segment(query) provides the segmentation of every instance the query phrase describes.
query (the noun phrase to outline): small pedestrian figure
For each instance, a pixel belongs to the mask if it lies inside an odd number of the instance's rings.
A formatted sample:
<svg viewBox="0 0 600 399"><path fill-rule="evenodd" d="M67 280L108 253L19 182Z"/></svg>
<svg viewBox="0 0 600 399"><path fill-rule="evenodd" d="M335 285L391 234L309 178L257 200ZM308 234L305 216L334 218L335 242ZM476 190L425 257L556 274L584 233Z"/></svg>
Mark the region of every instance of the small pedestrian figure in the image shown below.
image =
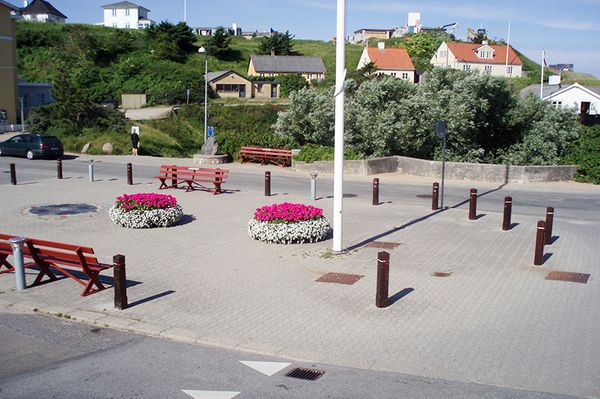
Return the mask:
<svg viewBox="0 0 600 399"><path fill-rule="evenodd" d="M131 131L132 154L132 155L137 156L140 142L139 135L139 126L132 126Z"/></svg>

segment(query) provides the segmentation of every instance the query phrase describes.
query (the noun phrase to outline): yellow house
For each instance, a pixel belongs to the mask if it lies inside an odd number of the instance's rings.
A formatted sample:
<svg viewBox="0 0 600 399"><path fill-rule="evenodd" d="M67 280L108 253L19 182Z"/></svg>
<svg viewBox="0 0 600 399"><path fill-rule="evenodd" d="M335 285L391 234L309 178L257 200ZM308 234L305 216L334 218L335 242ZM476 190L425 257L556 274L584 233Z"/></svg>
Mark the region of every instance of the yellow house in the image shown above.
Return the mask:
<svg viewBox="0 0 600 399"><path fill-rule="evenodd" d="M248 70L248 76L254 76L270 78L280 75L295 74L302 76L309 82L314 79L319 81L325 78L325 67L321 57L301 56L293 56L251 55Z"/></svg>
<svg viewBox="0 0 600 399"><path fill-rule="evenodd" d="M271 81L252 81L237 73L231 70L221 71L209 72L207 76L207 80L214 94L220 98L279 98L279 87L278 83Z"/></svg>
<svg viewBox="0 0 600 399"><path fill-rule="evenodd" d="M0 0L0 124L6 123L15 125L17 117L17 102L18 80L16 49L16 28L14 19L11 16L11 11L18 11L19 9L6 1ZM6 120L3 119L6 114Z"/></svg>

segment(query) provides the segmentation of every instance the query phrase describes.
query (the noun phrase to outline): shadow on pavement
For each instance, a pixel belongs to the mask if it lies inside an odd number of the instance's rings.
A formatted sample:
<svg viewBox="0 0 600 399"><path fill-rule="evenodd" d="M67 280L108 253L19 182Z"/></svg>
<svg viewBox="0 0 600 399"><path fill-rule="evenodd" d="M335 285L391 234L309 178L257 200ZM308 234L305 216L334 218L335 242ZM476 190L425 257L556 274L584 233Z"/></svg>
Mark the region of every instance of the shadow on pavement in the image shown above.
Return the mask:
<svg viewBox="0 0 600 399"><path fill-rule="evenodd" d="M347 248L347 251L351 251L359 248L365 245L389 235L394 233L398 231L413 225L426 220L433 216L434 216L444 211L443 209L440 209L422 217L412 220L402 225L381 233L362 241Z"/></svg>
<svg viewBox="0 0 600 399"><path fill-rule="evenodd" d="M168 290L161 293L153 295L149 297L133 302L128 304L128 308L129 308L151 301L174 293L176 292L172 290Z"/></svg>
<svg viewBox="0 0 600 399"><path fill-rule="evenodd" d="M410 287L402 290L398 292L392 296L388 298L388 306L392 305L393 304L403 298L409 294L414 291L414 288Z"/></svg>
<svg viewBox="0 0 600 399"><path fill-rule="evenodd" d="M486 195L500 190L509 183L503 183L503 184L496 188L477 195L477 198L481 197ZM451 208L457 208L461 206L470 202L470 200L468 197L467 199L455 205L450 207Z"/></svg>

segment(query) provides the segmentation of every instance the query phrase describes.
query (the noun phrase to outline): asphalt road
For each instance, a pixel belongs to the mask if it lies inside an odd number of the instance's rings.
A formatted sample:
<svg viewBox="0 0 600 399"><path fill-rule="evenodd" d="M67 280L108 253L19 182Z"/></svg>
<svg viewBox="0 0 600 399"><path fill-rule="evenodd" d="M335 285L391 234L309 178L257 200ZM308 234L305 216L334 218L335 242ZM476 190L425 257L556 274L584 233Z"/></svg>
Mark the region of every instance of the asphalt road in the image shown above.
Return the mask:
<svg viewBox="0 0 600 399"><path fill-rule="evenodd" d="M593 189L553 188L554 186L515 184L506 185L485 183L485 188L479 188L478 213L493 212L502 212L504 196L513 196L513 214L545 216L545 207L551 206L556 209L556 217L572 220L600 222L600 198L599 191ZM389 202L400 202L413 205L418 204L430 204L430 199L417 196L431 194L431 183L425 178L419 181L405 182L397 178L389 180L384 173L380 178L380 200L383 205ZM0 162L0 184L10 184L9 163L16 163L18 184L34 184L40 180L56 178L56 160L30 160L12 157L1 157ZM309 196L310 179L305 174L279 173L280 167L271 167L272 192L274 201L280 199L276 196L290 193ZM263 169L254 171L245 170L232 172L223 188L233 190L262 192L264 185ZM126 181L126 164L130 158L108 158L98 157L94 163L95 180L105 180ZM371 204L372 186L366 178L351 177L344 181L344 194L347 201L363 201L367 204ZM468 209L468 186L463 182L446 182L444 206ZM74 155L67 155L63 163L63 176L68 179L80 179L87 182L89 161ZM157 174L157 165L133 164L134 184L158 187L158 181L152 177ZM326 200L333 195L333 180L330 176L319 176L317 182L319 200ZM483 183L471 182L474 187Z"/></svg>
<svg viewBox="0 0 600 399"><path fill-rule="evenodd" d="M295 362L270 377L240 363L242 361L291 362L285 359L268 358L243 352L177 343L161 339L108 329L101 326L81 324L54 317L0 313L0 398L84 398L88 399L101 398L191 398L182 390L239 392L235 399L254 398L368 398L487 399L575 398L570 396L515 390L472 383L454 382L393 373L378 372L316 364L302 364ZM316 368L325 372L316 382L286 377L285 374L296 367ZM225 398L214 394L197 394L195 398Z"/></svg>

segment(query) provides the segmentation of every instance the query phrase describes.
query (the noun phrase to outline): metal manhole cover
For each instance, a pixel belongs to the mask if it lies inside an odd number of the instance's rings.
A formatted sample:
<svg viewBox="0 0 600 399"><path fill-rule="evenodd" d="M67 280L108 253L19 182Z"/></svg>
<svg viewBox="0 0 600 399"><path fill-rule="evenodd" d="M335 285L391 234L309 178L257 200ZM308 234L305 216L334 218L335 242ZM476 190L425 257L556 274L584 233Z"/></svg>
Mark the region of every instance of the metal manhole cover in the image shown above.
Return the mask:
<svg viewBox="0 0 600 399"><path fill-rule="evenodd" d="M581 283L586 284L590 276L590 274L570 272L565 272L555 271L549 273L546 277L546 279L551 280L555 280L573 282Z"/></svg>
<svg viewBox="0 0 600 399"><path fill-rule="evenodd" d="M351 285L355 283L364 276L360 275L347 274L341 273L328 273L315 280L317 282L335 283L340 284Z"/></svg>
<svg viewBox="0 0 600 399"><path fill-rule="evenodd" d="M431 276L440 277L448 277L453 273L449 272L435 272L431 274L433 275Z"/></svg>
<svg viewBox="0 0 600 399"><path fill-rule="evenodd" d="M98 211L98 207L90 204L81 203L79 204L64 204L50 205L36 206L29 208L29 213L39 216L58 216L79 215L87 213L95 213Z"/></svg>
<svg viewBox="0 0 600 399"><path fill-rule="evenodd" d="M422 194L420 195L416 195L417 198L430 199L432 198L432 195L430 194Z"/></svg>
<svg viewBox="0 0 600 399"><path fill-rule="evenodd" d="M400 243L392 242L373 241L364 246L367 247L372 248L393 249L401 245Z"/></svg>
<svg viewBox="0 0 600 399"><path fill-rule="evenodd" d="M322 370L303 368L296 368L285 375L289 377L307 380L313 381L318 379L326 372Z"/></svg>

